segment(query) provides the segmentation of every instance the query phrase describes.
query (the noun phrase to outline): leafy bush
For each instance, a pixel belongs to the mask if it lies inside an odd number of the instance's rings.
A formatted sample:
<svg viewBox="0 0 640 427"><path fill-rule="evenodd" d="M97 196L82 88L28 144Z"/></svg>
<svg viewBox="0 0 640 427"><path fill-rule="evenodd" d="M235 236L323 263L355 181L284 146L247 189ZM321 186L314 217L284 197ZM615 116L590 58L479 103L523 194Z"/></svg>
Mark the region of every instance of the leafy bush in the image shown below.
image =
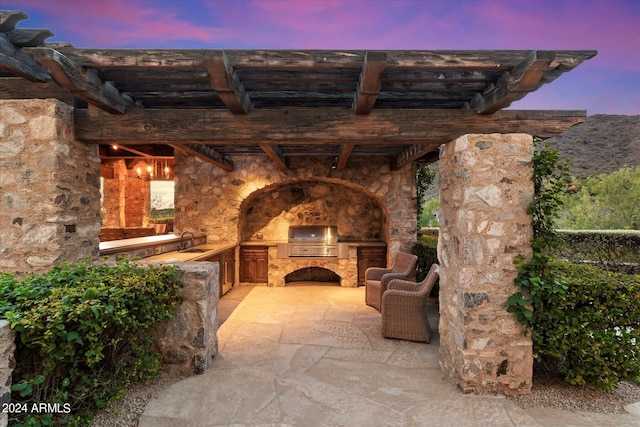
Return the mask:
<svg viewBox="0 0 640 427"><path fill-rule="evenodd" d="M92 411L105 407L110 400L121 397L131 382L152 377L160 367L160 357L150 349L154 338L149 331L152 325L171 317L177 304L181 299L178 293L180 286L174 267L143 265L122 259L116 266L96 265L85 262L72 266L63 264L40 276L31 275L20 281L6 273L0 274L0 314L6 317L17 334L16 355L17 365L13 376L12 401L26 403L30 408L34 403L67 404L70 414L30 415L19 421L29 425L51 425L55 416L55 425L83 425L90 419Z"/></svg>
<svg viewBox="0 0 640 427"><path fill-rule="evenodd" d="M433 263L438 263L437 250L438 238L437 234L433 235L420 235L419 239L415 243L412 249L412 253L418 256L418 261L416 271L416 277L418 281L422 281L426 276L430 268Z"/></svg>
<svg viewBox="0 0 640 427"><path fill-rule="evenodd" d="M613 390L621 380L633 381L640 377L640 303L640 276L614 273L591 266L555 261L553 266L567 284L566 292L544 293L540 297L542 310L536 317L533 329L534 353L543 363L564 375L566 381L572 384L589 384L607 390Z"/></svg>

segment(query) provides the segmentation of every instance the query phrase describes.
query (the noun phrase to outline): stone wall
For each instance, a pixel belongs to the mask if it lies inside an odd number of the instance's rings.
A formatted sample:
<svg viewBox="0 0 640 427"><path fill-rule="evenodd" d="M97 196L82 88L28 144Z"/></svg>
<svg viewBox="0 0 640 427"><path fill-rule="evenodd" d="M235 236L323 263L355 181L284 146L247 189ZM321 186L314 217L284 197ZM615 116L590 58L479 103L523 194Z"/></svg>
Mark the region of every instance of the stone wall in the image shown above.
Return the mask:
<svg viewBox="0 0 640 427"><path fill-rule="evenodd" d="M120 160L112 163L114 174L113 178L104 178L103 183L103 205L102 210L104 227L134 227L147 226L150 222L150 181L138 178L137 173L138 168L144 172L148 164L142 160L128 168L124 160Z"/></svg>
<svg viewBox="0 0 640 427"><path fill-rule="evenodd" d="M180 293L185 299L176 310L173 318L156 327L160 337L156 344L162 356L165 367L172 371L187 375L194 373L202 373L209 368L212 359L218 354L217 345L219 287L219 264L210 262L184 262L179 264L179 277L183 284L183 288Z"/></svg>
<svg viewBox="0 0 640 427"><path fill-rule="evenodd" d="M260 209L268 211L267 215L275 215L271 208L263 205L278 202L280 190L290 191L300 185L304 186L304 206L292 206L289 202L279 205L289 207L309 223L313 217L323 221L339 219L328 215L323 202L328 199L340 205L331 207L339 212L343 212L356 222L346 233L338 229L341 234L357 234L371 236L378 234L388 243L388 255L391 260L400 251L409 251L416 236L415 173L411 164L393 172L387 159L353 158L345 170L339 171L331 168L333 159L328 157L291 158L289 170L283 171L276 168L267 156L234 157L235 171L228 172L192 156L176 151L175 180L176 201L175 232L179 233L186 230L206 233L209 242L235 242L255 233L261 224L271 224L267 230L281 229L275 225L291 219L285 213L267 221L248 218L249 207L253 207L250 215L261 215ZM364 213L348 199L355 194L359 194L358 199L371 207L371 212ZM273 239L286 240L285 235ZM329 191L334 191L334 195L327 197ZM382 232L377 230L382 223ZM257 199L260 203L252 204Z"/></svg>
<svg viewBox="0 0 640 427"><path fill-rule="evenodd" d="M15 366L14 352L15 348L14 340L15 334L10 327L8 321L0 318L0 405L11 403L11 393L12 373ZM4 411L0 411L0 427L6 426L8 422L8 414Z"/></svg>
<svg viewBox="0 0 640 427"><path fill-rule="evenodd" d="M100 161L97 146L85 144L74 140L73 127L73 108L57 100L0 100L0 172L0 270L22 274L30 272L42 273L63 260L74 261L98 256L98 238L100 226L100 186L99 175Z"/></svg>
<svg viewBox="0 0 640 427"><path fill-rule="evenodd" d="M288 184L267 187L263 190L255 192L242 206L240 232L241 240L255 239L258 232L266 240L279 240L287 236L289 225L337 225L340 239L363 240L383 240L386 236L384 211L377 201L364 193L337 183L317 181L300 181Z"/></svg>
<svg viewBox="0 0 640 427"><path fill-rule="evenodd" d="M520 254L531 255L530 241L532 237L531 218L526 210L533 197L532 137L524 134L466 135L446 145L440 156L440 228L438 250L441 266L439 302L440 306L440 364L463 392L515 394L529 392L532 381L532 342L530 337L524 337L523 328L514 315L507 312L507 300L517 289L513 282L518 273L513 259Z"/></svg>

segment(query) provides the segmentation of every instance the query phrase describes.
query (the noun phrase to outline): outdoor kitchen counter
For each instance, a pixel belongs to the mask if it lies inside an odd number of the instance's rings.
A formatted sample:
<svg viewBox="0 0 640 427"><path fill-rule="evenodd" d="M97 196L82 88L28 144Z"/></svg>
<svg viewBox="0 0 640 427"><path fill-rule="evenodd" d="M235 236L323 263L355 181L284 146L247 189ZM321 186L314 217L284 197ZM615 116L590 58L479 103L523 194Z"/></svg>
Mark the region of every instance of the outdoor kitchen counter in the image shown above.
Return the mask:
<svg viewBox="0 0 640 427"><path fill-rule="evenodd" d="M387 243L383 241L371 240L361 241L363 240L338 240L338 243L348 243L349 246L360 247L386 247ZM247 241L242 241L239 246L276 246L279 244L285 244L289 243L285 240L251 240Z"/></svg>
<svg viewBox="0 0 640 427"><path fill-rule="evenodd" d="M228 250L236 247L237 243L214 244L206 243L191 247L184 251L172 251L144 258L144 261L153 262L175 262L198 261L203 261Z"/></svg>

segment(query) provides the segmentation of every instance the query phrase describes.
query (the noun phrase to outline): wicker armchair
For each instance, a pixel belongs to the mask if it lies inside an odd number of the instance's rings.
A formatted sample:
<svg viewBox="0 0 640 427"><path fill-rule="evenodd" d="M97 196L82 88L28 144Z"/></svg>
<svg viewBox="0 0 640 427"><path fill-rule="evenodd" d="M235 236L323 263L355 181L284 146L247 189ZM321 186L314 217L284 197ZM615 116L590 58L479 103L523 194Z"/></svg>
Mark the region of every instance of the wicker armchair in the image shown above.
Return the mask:
<svg viewBox="0 0 640 427"><path fill-rule="evenodd" d="M423 282L417 283L400 280L392 280L382 298L382 335L387 338L395 338L429 343L431 335L431 330L429 325L426 311L428 297L439 275L439 268L438 264L433 264Z"/></svg>
<svg viewBox="0 0 640 427"><path fill-rule="evenodd" d="M402 279L407 280L411 274L415 273L418 257L412 254L400 252L396 257L393 266L389 268L371 267L366 270L365 275L365 295L366 304L375 308L380 312L382 295L387 288L389 282L393 279Z"/></svg>

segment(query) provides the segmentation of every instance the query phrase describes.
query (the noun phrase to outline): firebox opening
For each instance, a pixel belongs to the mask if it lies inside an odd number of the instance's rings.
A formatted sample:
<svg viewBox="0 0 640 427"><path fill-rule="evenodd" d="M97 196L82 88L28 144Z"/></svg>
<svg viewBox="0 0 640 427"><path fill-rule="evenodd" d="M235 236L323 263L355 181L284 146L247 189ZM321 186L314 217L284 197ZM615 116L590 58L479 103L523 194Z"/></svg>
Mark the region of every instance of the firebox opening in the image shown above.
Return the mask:
<svg viewBox="0 0 640 427"><path fill-rule="evenodd" d="M334 271L319 267L307 267L291 272L285 276L285 285L293 285L297 286L304 285L321 285L340 286L341 278Z"/></svg>

